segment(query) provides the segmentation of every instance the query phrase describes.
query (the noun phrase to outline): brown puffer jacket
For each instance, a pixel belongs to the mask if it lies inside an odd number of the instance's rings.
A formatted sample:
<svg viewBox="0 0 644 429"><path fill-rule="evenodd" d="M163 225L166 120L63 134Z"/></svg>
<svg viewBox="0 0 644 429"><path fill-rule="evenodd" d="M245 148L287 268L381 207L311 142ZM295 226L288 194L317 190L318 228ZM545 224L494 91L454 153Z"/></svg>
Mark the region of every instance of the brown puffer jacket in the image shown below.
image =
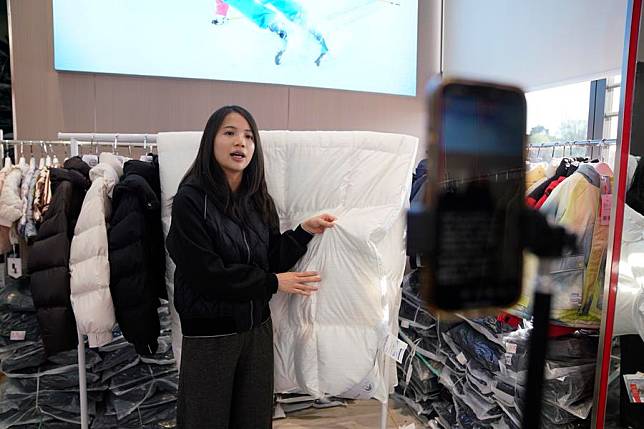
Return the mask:
<svg viewBox="0 0 644 429"><path fill-rule="evenodd" d="M71 349L77 346L77 333L75 320L70 301L70 280L69 267L70 245L74 230L86 192L91 183L88 176L90 167L77 156L67 160L62 168L51 168L52 199L33 244L30 249L28 267L31 277L31 287L45 350L48 355Z"/></svg>

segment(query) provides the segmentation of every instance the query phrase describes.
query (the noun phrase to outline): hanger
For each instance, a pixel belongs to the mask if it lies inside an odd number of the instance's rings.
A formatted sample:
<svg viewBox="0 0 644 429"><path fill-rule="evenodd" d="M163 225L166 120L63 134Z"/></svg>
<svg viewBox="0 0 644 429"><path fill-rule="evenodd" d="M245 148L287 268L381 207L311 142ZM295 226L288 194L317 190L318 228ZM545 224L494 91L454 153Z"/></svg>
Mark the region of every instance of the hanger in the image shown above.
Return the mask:
<svg viewBox="0 0 644 429"><path fill-rule="evenodd" d="M9 153L6 153L5 159L4 162L4 168L9 168L13 165L12 162L11 158L9 155ZM14 151L15 153L15 150Z"/></svg>
<svg viewBox="0 0 644 429"><path fill-rule="evenodd" d="M41 141L40 143L41 147L41 154L39 162L39 169L43 169L45 166L45 159L44 155L45 155L47 151L44 145L44 142Z"/></svg>
<svg viewBox="0 0 644 429"><path fill-rule="evenodd" d="M29 167L30 169L35 170L36 164L36 159L33 152L33 142L31 142L29 147L30 149L30 154Z"/></svg>
<svg viewBox="0 0 644 429"><path fill-rule="evenodd" d="M45 160L45 166L47 167L51 167L52 165L52 161L51 157L47 148L47 144L44 142L43 141L43 146L45 150L46 155Z"/></svg>
<svg viewBox="0 0 644 429"><path fill-rule="evenodd" d="M94 135L92 135L90 142L90 148L89 153L85 154L81 156L81 159L91 167L93 167L98 164L98 157L97 153L98 149L98 144L95 145L94 139ZM93 145L96 153L94 154L90 153Z"/></svg>
<svg viewBox="0 0 644 429"><path fill-rule="evenodd" d="M21 168L23 168L27 167L27 163L25 158L24 155L24 151L23 142L20 142L20 156L18 164Z"/></svg>
<svg viewBox="0 0 644 429"><path fill-rule="evenodd" d="M60 167L60 163L52 147L52 145L51 143L49 144L50 152L53 154L52 165L54 168L58 168Z"/></svg>
<svg viewBox="0 0 644 429"><path fill-rule="evenodd" d="M605 146L605 139L602 139L599 144L600 150L600 162L593 165L596 171L602 176L607 176L612 177L614 174L612 169L610 165L605 162L605 158L603 153L602 148L608 146Z"/></svg>

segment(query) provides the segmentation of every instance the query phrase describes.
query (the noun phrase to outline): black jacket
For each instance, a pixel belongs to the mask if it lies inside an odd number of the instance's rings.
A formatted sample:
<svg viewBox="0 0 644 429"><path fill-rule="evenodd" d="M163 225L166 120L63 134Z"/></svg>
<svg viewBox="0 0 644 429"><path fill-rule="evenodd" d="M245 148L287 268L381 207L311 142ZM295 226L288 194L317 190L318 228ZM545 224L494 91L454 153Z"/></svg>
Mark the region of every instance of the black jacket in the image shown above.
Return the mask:
<svg viewBox="0 0 644 429"><path fill-rule="evenodd" d="M634 174L633 182L626 195L626 204L639 213L644 215L644 157L639 160L639 161Z"/></svg>
<svg viewBox="0 0 644 429"><path fill-rule="evenodd" d="M48 355L71 349L77 346L77 333L75 320L70 300L70 286L69 259L70 245L85 194L91 183L88 177L90 167L77 156L67 160L62 168L53 168L50 173L52 192L51 202L35 239L30 248L28 263L28 269L31 274L31 287L45 350Z"/></svg>
<svg viewBox="0 0 644 429"><path fill-rule="evenodd" d="M176 265L174 280L174 303L181 320L183 334L189 336L219 335L247 331L267 320L270 316L269 301L278 288L276 273L288 271L305 253L312 236L301 228L281 234L272 231L257 212L251 213L251 219L248 224L240 225L235 222L210 200L195 179L189 179L178 191L173 201L171 225L166 244L170 256Z"/></svg>
<svg viewBox="0 0 644 429"><path fill-rule="evenodd" d="M160 303L159 298L167 299L165 284L165 255L160 206L160 189L158 159L155 155L152 163L135 160L127 161L124 166L124 176L114 188L112 200L112 214L109 235L110 289L114 305L116 319L126 340L133 344L139 354L154 354L158 346L157 339L160 332L160 324L157 309Z"/></svg>

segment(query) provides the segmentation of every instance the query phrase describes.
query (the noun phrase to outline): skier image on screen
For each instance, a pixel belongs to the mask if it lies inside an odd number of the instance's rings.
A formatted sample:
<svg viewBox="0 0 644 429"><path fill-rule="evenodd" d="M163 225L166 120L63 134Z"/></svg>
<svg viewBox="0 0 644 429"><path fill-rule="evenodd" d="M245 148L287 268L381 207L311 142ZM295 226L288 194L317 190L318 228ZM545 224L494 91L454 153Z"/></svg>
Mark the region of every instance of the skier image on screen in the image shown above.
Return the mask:
<svg viewBox="0 0 644 429"><path fill-rule="evenodd" d="M217 25L224 24L228 19L228 13L229 7L233 7L240 13L261 28L266 29L276 34L281 40L281 46L274 59L276 65L281 65L282 57L288 45L288 36L282 16L305 29L320 44L320 52L314 63L318 66L328 51L325 39L321 33L311 25L301 4L296 0L216 0L216 17L212 20L212 24Z"/></svg>

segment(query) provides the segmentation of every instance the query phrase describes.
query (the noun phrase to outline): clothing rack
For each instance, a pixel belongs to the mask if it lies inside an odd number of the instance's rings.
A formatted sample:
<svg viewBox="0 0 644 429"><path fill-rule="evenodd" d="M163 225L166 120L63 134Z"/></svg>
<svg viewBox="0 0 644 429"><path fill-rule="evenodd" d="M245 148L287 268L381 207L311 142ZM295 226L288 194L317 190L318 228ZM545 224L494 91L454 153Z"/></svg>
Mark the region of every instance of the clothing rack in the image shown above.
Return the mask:
<svg viewBox="0 0 644 429"><path fill-rule="evenodd" d="M117 147L142 147L146 149L149 147L156 147L156 134L132 134L110 133L66 133L58 132L58 144L66 144L70 146L70 156L77 156L79 153L79 147L89 145L98 147L101 143L105 144L110 143L115 151ZM89 425L89 421L87 391L84 338L80 331L77 331L78 337L78 359L79 381L80 404L81 414L81 429L88 429Z"/></svg>
<svg viewBox="0 0 644 429"><path fill-rule="evenodd" d="M594 156L594 148L599 147L601 153L602 148L616 145L616 139L598 139L594 140L568 141L557 141L542 143L531 143L527 145L528 151L537 149L537 157L542 149L552 148L552 158L557 148L563 148L564 156L566 148L569 148L571 153L574 148L584 147L590 150L590 156Z"/></svg>
<svg viewBox="0 0 644 429"><path fill-rule="evenodd" d="M41 146L44 152L48 153L47 147L58 146L67 146L69 150L69 156L79 156L81 146L96 147L97 152L99 146L110 144L115 152L118 147L141 147L146 150L156 148L156 134L133 134L111 133L58 133L58 140L2 140L3 135L0 130L0 155L3 159L5 146L13 146L15 155L17 146L21 148L21 153L24 145ZM89 429L89 420L87 390L85 344L83 335L77 330L78 340L78 361L79 383L81 429Z"/></svg>

